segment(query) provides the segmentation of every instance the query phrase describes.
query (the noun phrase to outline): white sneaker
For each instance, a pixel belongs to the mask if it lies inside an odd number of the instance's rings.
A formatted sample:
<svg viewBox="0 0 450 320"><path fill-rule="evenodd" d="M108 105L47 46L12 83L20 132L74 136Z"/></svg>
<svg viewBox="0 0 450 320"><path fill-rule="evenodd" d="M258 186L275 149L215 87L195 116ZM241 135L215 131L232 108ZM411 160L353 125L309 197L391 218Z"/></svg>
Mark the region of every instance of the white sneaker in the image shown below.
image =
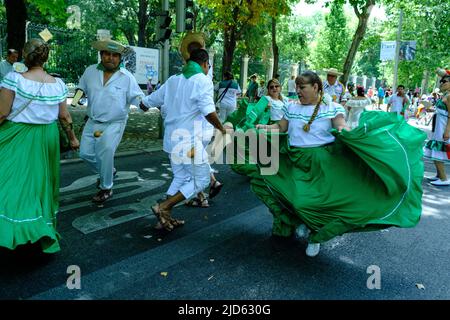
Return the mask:
<svg viewBox="0 0 450 320"><path fill-rule="evenodd" d="M296 236L298 239L307 238L309 236L310 232L310 231L305 224L300 224L296 229L295 234L296 232Z"/></svg>
<svg viewBox="0 0 450 320"><path fill-rule="evenodd" d="M310 257L314 257L314 256L318 255L318 254L320 250L320 243L308 243L308 245L306 249L306 255Z"/></svg>
<svg viewBox="0 0 450 320"><path fill-rule="evenodd" d="M431 181L430 184L437 186L450 186L450 179L445 180L445 181L438 179L435 181Z"/></svg>
<svg viewBox="0 0 450 320"><path fill-rule="evenodd" d="M434 177L427 177L425 178L429 181L435 181L440 179L436 176L432 176Z"/></svg>

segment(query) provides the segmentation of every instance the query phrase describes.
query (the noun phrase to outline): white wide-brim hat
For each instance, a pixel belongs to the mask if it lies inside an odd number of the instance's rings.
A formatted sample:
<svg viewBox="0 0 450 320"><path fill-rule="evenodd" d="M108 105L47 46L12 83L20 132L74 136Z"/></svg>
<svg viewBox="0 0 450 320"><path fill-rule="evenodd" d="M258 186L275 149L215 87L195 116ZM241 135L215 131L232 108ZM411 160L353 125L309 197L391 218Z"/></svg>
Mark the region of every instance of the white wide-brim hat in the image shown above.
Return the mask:
<svg viewBox="0 0 450 320"><path fill-rule="evenodd" d="M330 75L339 76L343 74L344 73L339 72L338 70L334 68L329 68L331 69L327 69L323 70L328 74L326 75Z"/></svg>
<svg viewBox="0 0 450 320"><path fill-rule="evenodd" d="M99 51L106 51L113 52L121 54L123 54L127 51L127 47L120 43L116 41L112 40L98 40L91 43L91 44L93 48Z"/></svg>

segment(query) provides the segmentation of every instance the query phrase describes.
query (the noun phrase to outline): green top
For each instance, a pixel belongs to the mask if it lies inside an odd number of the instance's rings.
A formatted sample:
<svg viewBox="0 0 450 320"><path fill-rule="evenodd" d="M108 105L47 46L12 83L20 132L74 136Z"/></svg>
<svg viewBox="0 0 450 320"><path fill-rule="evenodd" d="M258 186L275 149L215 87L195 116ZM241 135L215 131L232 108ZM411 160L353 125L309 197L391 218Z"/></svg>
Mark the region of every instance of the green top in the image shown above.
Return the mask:
<svg viewBox="0 0 450 320"><path fill-rule="evenodd" d="M436 108L446 111L448 111L447 106L443 101L443 99L445 96L444 97L440 99L437 101L435 107L436 105Z"/></svg>

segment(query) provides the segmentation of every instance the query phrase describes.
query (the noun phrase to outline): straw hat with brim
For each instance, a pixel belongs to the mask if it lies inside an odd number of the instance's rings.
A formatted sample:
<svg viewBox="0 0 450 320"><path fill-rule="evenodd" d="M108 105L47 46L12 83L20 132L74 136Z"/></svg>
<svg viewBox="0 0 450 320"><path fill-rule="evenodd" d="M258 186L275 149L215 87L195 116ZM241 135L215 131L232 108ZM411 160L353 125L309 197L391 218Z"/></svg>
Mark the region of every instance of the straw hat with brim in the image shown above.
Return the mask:
<svg viewBox="0 0 450 320"><path fill-rule="evenodd" d="M116 41L112 40L97 40L99 41L95 41L91 44L93 48L99 51L106 51L113 52L121 54L125 53L127 49L127 47Z"/></svg>
<svg viewBox="0 0 450 320"><path fill-rule="evenodd" d="M327 69L323 70L328 74L326 75L330 75L339 76L343 74L344 73L339 72L338 70L334 68L329 68L331 69Z"/></svg>
<svg viewBox="0 0 450 320"><path fill-rule="evenodd" d="M205 48L205 38L203 33L198 33L188 32L183 39L180 46L180 51L183 57L183 59L187 61L190 57L190 53L188 50L190 44L193 43L197 43L199 44L201 48Z"/></svg>

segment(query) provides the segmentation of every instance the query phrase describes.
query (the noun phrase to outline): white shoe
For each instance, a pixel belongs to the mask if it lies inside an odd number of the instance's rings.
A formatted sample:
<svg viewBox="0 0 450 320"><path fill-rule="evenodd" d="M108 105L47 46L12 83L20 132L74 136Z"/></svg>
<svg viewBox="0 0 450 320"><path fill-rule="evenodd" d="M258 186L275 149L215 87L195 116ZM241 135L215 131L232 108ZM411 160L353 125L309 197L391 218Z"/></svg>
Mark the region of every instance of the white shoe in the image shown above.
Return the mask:
<svg viewBox="0 0 450 320"><path fill-rule="evenodd" d="M305 224L300 224L296 229L295 234L296 232L296 236L298 239L307 238L309 236L310 232L310 231Z"/></svg>
<svg viewBox="0 0 450 320"><path fill-rule="evenodd" d="M425 178L429 181L435 181L440 179L436 176L432 177L427 177Z"/></svg>
<svg viewBox="0 0 450 320"><path fill-rule="evenodd" d="M445 181L439 179L435 181L431 181L430 184L437 186L450 186L450 179L445 180Z"/></svg>
<svg viewBox="0 0 450 320"><path fill-rule="evenodd" d="M314 257L314 256L318 255L318 254L320 250L320 243L308 243L308 245L306 249L306 255L310 257Z"/></svg>

